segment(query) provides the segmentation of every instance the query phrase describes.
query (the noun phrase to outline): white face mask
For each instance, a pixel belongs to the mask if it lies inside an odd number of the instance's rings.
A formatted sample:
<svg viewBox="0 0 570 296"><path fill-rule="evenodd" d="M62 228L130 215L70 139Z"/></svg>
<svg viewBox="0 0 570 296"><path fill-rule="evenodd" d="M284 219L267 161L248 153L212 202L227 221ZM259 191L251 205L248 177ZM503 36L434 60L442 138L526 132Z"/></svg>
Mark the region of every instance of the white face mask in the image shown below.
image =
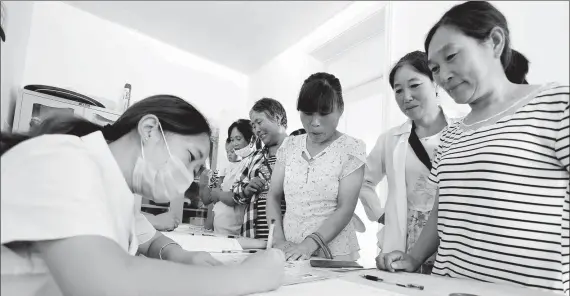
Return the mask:
<svg viewBox="0 0 570 296"><path fill-rule="evenodd" d="M183 198L184 194L194 180L194 175L193 170L189 170L183 162L178 158L172 155L159 122L160 129L170 157L165 165L156 170L145 158L143 144L141 138L141 156L138 158L133 171L133 189L134 193L139 194L160 203L166 203L178 198Z"/></svg>
<svg viewBox="0 0 570 296"><path fill-rule="evenodd" d="M248 156L253 152L256 150L254 148L255 142L251 142L253 143L249 144L243 148L239 149L240 150L235 150L235 154L242 158L242 159Z"/></svg>

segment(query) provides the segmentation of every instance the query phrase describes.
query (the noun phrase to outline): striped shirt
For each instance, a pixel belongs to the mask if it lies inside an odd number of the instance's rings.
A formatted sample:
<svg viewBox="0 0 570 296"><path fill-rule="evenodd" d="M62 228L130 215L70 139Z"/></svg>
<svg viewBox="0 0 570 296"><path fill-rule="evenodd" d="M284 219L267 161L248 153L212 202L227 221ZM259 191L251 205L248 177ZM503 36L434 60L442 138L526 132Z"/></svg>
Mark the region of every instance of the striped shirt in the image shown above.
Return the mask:
<svg viewBox="0 0 570 296"><path fill-rule="evenodd" d="M269 191L272 171L276 161L276 156L269 156L268 148L266 147L253 152L245 161L247 162L238 180L234 184L232 188L234 195L234 200L236 204L247 205L241 230L242 235L246 237L261 239L267 239L269 232L266 210L266 197ZM258 194L248 197L245 194L245 190L251 179L258 177L267 182L265 188ZM283 197L281 205L282 214L285 214L285 200Z"/></svg>
<svg viewBox="0 0 570 296"><path fill-rule="evenodd" d="M550 84L539 88L508 110L502 118L491 124L476 124L469 126L462 121L452 124L443 132L440 144L435 154L430 180L439 185L438 220L438 232L440 241L433 273L437 275L473 279L490 282L505 282L568 293L569 287L569 87Z"/></svg>

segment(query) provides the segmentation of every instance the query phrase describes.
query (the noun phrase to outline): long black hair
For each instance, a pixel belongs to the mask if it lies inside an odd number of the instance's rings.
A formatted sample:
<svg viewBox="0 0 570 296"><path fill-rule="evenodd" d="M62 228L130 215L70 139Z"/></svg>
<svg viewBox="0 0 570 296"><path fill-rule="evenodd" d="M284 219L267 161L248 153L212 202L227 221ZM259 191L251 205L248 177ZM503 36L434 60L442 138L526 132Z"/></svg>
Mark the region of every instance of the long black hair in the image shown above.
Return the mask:
<svg viewBox="0 0 570 296"><path fill-rule="evenodd" d="M163 130L183 135L195 135L205 133L210 137L212 133L209 123L206 118L193 105L178 97L170 95L155 95L142 100L134 104L125 111L116 122L110 125L102 126L89 121L85 118L73 116L61 116L61 115L49 117L42 121L38 127L28 134L22 134L2 133L0 141L0 155L2 155L7 151L21 142L31 138L45 134L66 134L81 137L96 131L101 131L104 137L109 143L117 140L134 129L136 129L141 118L146 115L151 114L155 115L159 120Z"/></svg>

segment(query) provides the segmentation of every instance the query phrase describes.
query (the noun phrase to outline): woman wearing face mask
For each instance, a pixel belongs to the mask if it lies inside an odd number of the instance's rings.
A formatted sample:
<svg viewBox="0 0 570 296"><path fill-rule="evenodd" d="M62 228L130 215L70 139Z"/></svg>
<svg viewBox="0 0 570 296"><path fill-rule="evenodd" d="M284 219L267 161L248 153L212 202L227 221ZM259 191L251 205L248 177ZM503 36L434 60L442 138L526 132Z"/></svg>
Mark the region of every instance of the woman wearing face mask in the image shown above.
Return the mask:
<svg viewBox="0 0 570 296"><path fill-rule="evenodd" d="M439 194L428 221L413 249L407 254L397 251L382 255L380 267L384 269L414 271L429 255L438 250L432 274L494 282L504 282L569 294L569 251L568 247L569 227L569 88L558 84L532 85L523 84L525 73L512 72L509 32L506 19L497 9L487 2L474 1L457 5L447 12L428 33L425 43L430 68L437 83L446 90L457 104L470 104L472 110L465 118L449 126L442 134L440 146L436 149L430 179L438 186ZM517 65L518 69L529 67Z"/></svg>
<svg viewBox="0 0 570 296"><path fill-rule="evenodd" d="M233 194L232 187L234 183L239 177L244 167L245 163L244 159L248 157L255 150L254 141L254 136L250 120L244 119L240 119L230 125L228 130L229 140L227 147L228 159L230 162L230 166L222 171L220 175L219 183L221 183L221 187L207 188L202 195L202 199L205 204L215 203L213 210L214 216L213 224L215 233L230 235L239 235L244 217L245 206L237 204L233 205L228 205L223 202L217 202L221 200L233 200Z"/></svg>
<svg viewBox="0 0 570 296"><path fill-rule="evenodd" d="M358 200L358 195L363 179L366 151L364 142L337 131L338 123L344 107L340 82L335 76L327 73L316 73L306 79L300 91L297 106L303 126L307 133L302 135L291 137L280 148L277 155L278 160L272 178L272 185L268 200L268 219L276 219L274 236L276 247L284 250L287 260L301 260L308 259L320 249L319 256L340 260L358 260L359 247L353 223L350 223ZM287 205L287 209L282 219L279 205L284 196Z"/></svg>
<svg viewBox="0 0 570 296"><path fill-rule="evenodd" d="M269 229L266 213L266 196L270 186L270 180L275 162L275 154L287 136L286 132L287 120L285 110L279 102L273 99L268 98L264 98L257 101L250 111L250 117L253 130L257 138L263 142L264 147L255 151L245 160L244 168L238 177L232 188L233 193L233 197L222 196L221 201L228 205L246 205L245 213L241 228L241 235L245 237L259 239L268 239ZM284 199L281 204L282 211L285 211Z"/></svg>
<svg viewBox="0 0 570 296"><path fill-rule="evenodd" d="M432 209L437 187L428 181L433 153L439 142L440 134L450 121L438 104L437 88L431 72L428 67L427 55L420 51L414 51L401 58L390 71L389 80L400 110L410 119L402 125L395 127L380 135L373 149L367 158L367 164L360 197L366 213L371 221L378 221L385 226L378 234L378 247L384 252L398 251L409 252L419 236L427 220ZM378 184L386 176L388 180L388 192L385 210L381 205L375 189ZM433 257L419 270L423 273L429 273Z"/></svg>
<svg viewBox="0 0 570 296"><path fill-rule="evenodd" d="M43 129L46 134L29 136L2 134L1 148L2 292L20 295L67 295L181 295L188 292L190 286L194 295L239 295L273 289L279 285L283 271L283 253L272 251L251 257L241 267L202 267L186 265L134 256L138 252L162 259L181 247L173 243L153 245L140 248L135 224L141 215L136 215L133 193L152 198L158 202L165 202L181 197L194 179L193 173L205 160L210 148L210 128L204 116L185 100L172 96L160 95L145 99L133 105L112 125L102 127L83 119L58 117L47 121ZM209 279L220 276L226 277L227 285L210 285Z"/></svg>

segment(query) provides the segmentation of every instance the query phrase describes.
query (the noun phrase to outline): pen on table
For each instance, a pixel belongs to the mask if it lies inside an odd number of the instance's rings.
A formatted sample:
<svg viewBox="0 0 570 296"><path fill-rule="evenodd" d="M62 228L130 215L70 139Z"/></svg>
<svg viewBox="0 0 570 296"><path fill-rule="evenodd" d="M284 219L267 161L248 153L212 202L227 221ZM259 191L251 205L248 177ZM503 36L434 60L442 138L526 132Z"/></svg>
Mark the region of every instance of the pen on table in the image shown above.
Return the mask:
<svg viewBox="0 0 570 296"><path fill-rule="evenodd" d="M240 236L230 235L221 235L205 233L189 233L192 235L204 236L215 237L230 238L234 238L234 239L239 237Z"/></svg>
<svg viewBox="0 0 570 296"><path fill-rule="evenodd" d="M275 223L275 219L271 219L271 223L269 227L269 231L267 244L266 249L268 249L272 248L273 239Z"/></svg>
<svg viewBox="0 0 570 296"><path fill-rule="evenodd" d="M234 254L245 253L255 253L259 250L252 249L250 250L223 250L220 252L208 252L211 253L230 253Z"/></svg>
<svg viewBox="0 0 570 296"><path fill-rule="evenodd" d="M385 281L384 279L371 275L361 275L363 278L368 280L386 283L387 284L393 284L402 287L411 288L421 290L425 289L423 288L425 287L421 285L409 284L404 284L393 282Z"/></svg>

